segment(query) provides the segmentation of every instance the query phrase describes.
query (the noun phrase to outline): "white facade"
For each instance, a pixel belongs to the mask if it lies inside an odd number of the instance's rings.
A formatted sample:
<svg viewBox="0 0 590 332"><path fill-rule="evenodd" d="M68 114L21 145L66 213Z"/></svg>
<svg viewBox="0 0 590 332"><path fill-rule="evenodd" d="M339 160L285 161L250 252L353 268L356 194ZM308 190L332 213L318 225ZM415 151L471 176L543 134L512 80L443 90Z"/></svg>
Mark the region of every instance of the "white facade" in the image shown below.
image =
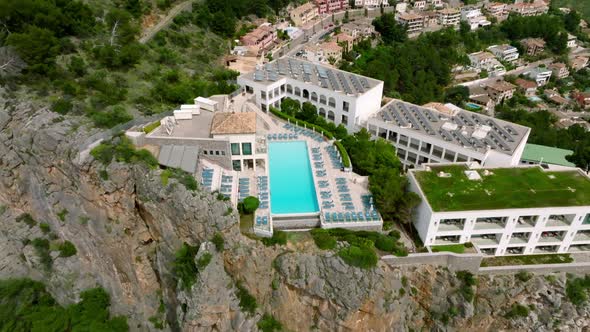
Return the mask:
<svg viewBox="0 0 590 332"><path fill-rule="evenodd" d="M542 86L548 83L552 75L552 71L550 69L538 67L524 73L524 75L525 75L531 79L535 80L538 86Z"/></svg>
<svg viewBox="0 0 590 332"><path fill-rule="evenodd" d="M383 6L389 6L389 0L355 0L355 7L367 7L371 8Z"/></svg>
<svg viewBox="0 0 590 332"><path fill-rule="evenodd" d="M424 244L428 246L471 242L475 245L484 253L497 256L523 254L563 253L590 250L590 206L543 207L484 210L438 212L433 210L427 200L415 176L420 170L411 170L409 174L410 190L418 194L423 199L414 214L414 224ZM584 176L582 171L577 170Z"/></svg>
<svg viewBox="0 0 590 332"><path fill-rule="evenodd" d="M500 61L511 62L517 60L519 56L518 50L517 48L510 45L504 44L506 45L496 45L488 47L488 50L492 52Z"/></svg>
<svg viewBox="0 0 590 332"><path fill-rule="evenodd" d="M305 65L309 67L311 72L310 81L306 82L299 71L299 76L295 76L295 72L277 76L275 81L265 80L256 80L253 73L238 76L238 84L248 92L253 93L256 105L264 111L268 111L269 107L279 108L282 99L287 97L302 102L309 102L317 107L318 114L337 125L342 124L351 132L355 132L358 124L380 109L383 89L383 82L304 61L290 59L293 66ZM317 75L316 67L331 72L335 80L340 81L341 77L352 90L354 85L350 78L358 80L366 80L367 86L363 93L347 93L340 90L334 90L331 85L321 85ZM280 59L277 61L289 61L289 59ZM340 88L343 83L338 83Z"/></svg>
<svg viewBox="0 0 590 332"><path fill-rule="evenodd" d="M470 162L477 162L483 165L493 167L506 167L518 165L530 132L529 128L494 119L492 121L498 127L510 126L514 134L502 143L505 149L495 145L497 139L504 139L499 137L495 130L490 130L487 121L493 118L463 110L450 110L455 115L441 113L434 109L426 108L396 100L394 100L382 108L378 113L370 117L365 125L368 131L375 137L383 138L395 146L397 154L404 166L408 168L427 163ZM467 145L459 140L459 135L463 136L467 141L476 143ZM475 119L481 123L473 126L468 125L475 123ZM437 122L429 121L436 118ZM404 108L409 111L399 111ZM416 128L412 123L421 127ZM509 138L514 142L508 143ZM417 115L422 112L423 116ZM428 126L429 131L425 130Z"/></svg>

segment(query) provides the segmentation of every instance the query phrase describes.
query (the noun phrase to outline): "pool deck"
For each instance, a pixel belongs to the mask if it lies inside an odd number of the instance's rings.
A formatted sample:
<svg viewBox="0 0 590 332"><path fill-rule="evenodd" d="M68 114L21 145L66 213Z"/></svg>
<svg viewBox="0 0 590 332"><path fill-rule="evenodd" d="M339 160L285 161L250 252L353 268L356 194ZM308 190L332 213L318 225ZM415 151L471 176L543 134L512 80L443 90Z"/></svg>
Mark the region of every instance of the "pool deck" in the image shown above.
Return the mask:
<svg viewBox="0 0 590 332"><path fill-rule="evenodd" d="M258 109L254 104L246 102L245 107L256 112L259 117L263 122L262 129L257 132L257 137L263 137L267 142L305 141L310 162L320 212L303 215L315 215L319 218L321 227L330 228L340 227L369 229L380 228L383 222L380 216L366 220L365 215L366 211L373 213L372 199L367 198L363 202L363 196L371 195L368 189L368 178L341 169L341 159L332 141L310 130L289 124ZM212 191L219 191L227 195L235 207L242 196L257 196L262 202L264 198L264 192L268 192L267 206L262 205L256 211L254 218L254 231L257 235L266 236L272 236L272 223L270 181L269 167L257 167L256 173L252 170L235 171L224 169L220 166L205 160L200 160L198 175L202 174L204 168L213 169L213 179L208 189ZM354 219L350 218L336 221L325 218L326 213L347 215L347 212L356 214ZM259 183L260 177L267 178L268 182L265 187ZM280 214L281 217L296 216L299 214ZM269 135L277 135L276 139L267 139ZM363 220L357 218L360 212L363 216ZM278 139L279 134L288 138ZM225 192L220 190L225 185ZM202 175L199 182L204 181ZM338 192L347 189L345 193ZM227 190L231 184L231 191ZM226 182L222 182L225 176ZM231 177L231 182L227 181Z"/></svg>

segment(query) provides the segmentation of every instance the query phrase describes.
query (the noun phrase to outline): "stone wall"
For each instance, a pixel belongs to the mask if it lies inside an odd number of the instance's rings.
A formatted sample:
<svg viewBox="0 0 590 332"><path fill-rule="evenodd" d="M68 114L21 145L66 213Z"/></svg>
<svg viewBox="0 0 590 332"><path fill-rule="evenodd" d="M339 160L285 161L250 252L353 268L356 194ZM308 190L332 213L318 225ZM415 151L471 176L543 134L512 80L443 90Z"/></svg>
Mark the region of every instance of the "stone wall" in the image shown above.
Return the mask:
<svg viewBox="0 0 590 332"><path fill-rule="evenodd" d="M479 254L458 254L447 252L443 252L439 253L422 253L410 254L405 257L398 257L389 255L381 257L383 261L391 265L430 265L442 267L445 267L452 271L466 270L476 274L479 271L483 255Z"/></svg>
<svg viewBox="0 0 590 332"><path fill-rule="evenodd" d="M483 267L479 268L478 274L497 275L502 275L516 273L524 271L542 274L545 274L557 272L563 272L579 274L585 274L590 273L590 263L569 263L565 264L542 264L532 265L510 266L503 266Z"/></svg>

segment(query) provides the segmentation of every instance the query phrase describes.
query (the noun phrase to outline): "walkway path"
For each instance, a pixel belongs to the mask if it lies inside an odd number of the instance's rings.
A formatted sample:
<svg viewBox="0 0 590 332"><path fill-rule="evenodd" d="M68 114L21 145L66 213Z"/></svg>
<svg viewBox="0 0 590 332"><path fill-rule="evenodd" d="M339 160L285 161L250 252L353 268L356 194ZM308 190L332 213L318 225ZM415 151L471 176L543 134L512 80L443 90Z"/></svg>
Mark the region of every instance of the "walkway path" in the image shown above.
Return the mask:
<svg viewBox="0 0 590 332"><path fill-rule="evenodd" d="M178 4L171 9L166 16L162 19L155 25L143 31L141 36L139 40L140 43L144 44L153 38L159 31L168 26L177 15L184 11L190 11L192 8L193 0L188 0Z"/></svg>

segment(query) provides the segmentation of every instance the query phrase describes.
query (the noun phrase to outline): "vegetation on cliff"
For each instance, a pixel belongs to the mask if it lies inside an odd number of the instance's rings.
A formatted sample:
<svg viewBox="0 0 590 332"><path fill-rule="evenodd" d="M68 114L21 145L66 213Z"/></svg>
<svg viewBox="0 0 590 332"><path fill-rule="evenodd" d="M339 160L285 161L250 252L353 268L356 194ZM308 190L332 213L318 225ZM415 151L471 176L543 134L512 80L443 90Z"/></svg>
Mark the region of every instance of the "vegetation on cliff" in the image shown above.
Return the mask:
<svg viewBox="0 0 590 332"><path fill-rule="evenodd" d="M121 316L111 317L109 313L110 298L103 288L96 288L83 291L80 295L81 300L77 303L64 307L60 306L47 291L42 283L28 279L10 279L0 281L0 331L46 331L50 332L73 331L128 331L127 319Z"/></svg>

